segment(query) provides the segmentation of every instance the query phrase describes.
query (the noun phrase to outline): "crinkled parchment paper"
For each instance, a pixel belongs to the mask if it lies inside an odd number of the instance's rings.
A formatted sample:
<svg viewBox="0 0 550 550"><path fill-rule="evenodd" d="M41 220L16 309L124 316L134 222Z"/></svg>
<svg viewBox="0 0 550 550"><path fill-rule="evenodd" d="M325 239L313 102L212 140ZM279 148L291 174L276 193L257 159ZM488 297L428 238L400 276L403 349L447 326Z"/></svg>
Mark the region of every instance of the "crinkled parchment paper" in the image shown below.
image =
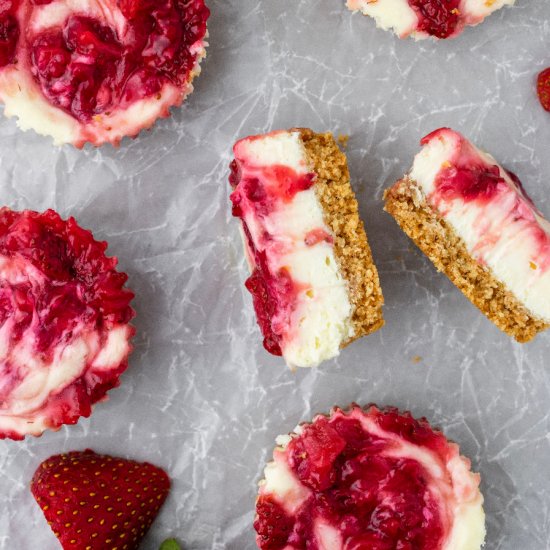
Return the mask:
<svg viewBox="0 0 550 550"><path fill-rule="evenodd" d="M392 404L427 417L458 442L482 475L488 521L488 549L550 549L550 333L523 347L499 332L415 249L382 208L382 192L408 169L421 137L443 124L460 130L518 174L542 211L550 217L550 117L538 104L533 88L537 72L550 63L550 1L518 0L514 9L504 9L456 39L439 43L402 41L376 28L372 20L346 11L343 0L211 0L210 48L194 93L182 108L134 141L125 140L120 148L55 149L47 139L17 130L13 121L0 121L0 202L14 208L57 209L108 241L137 296L135 300L137 336L130 367L107 403L98 405L92 418L38 439L0 443L0 548L8 550L55 550L59 546L27 488L38 462L54 453L90 447L98 451L152 461L168 469L174 487L143 548L154 550L167 535L178 536L188 549L255 549L252 525L256 486L276 436L335 404L366 403ZM239 136L292 126L305 126L350 135L347 151L353 180L385 294L385 328L345 349L339 358L318 368L294 373L264 351L244 284L246 269L235 221L230 217L227 177L231 146Z"/></svg>

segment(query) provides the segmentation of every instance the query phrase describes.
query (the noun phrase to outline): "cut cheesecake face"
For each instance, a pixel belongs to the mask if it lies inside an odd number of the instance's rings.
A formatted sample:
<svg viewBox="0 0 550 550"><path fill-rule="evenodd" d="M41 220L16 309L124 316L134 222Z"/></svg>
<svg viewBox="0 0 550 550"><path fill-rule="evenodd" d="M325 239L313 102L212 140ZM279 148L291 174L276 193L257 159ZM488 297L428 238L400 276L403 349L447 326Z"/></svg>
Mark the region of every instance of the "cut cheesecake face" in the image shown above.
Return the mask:
<svg viewBox="0 0 550 550"><path fill-rule="evenodd" d="M374 18L378 27L387 30L393 30L401 39L410 36L416 39L422 39L432 37L439 39L451 38L457 36L467 26L474 26L480 23L490 14L506 5L510 6L514 4L516 0L366 0L347 0L347 7L354 11L359 11Z"/></svg>
<svg viewBox="0 0 550 550"><path fill-rule="evenodd" d="M485 519L482 496L479 490L480 476L471 472L469 460L461 456L457 444L448 441L442 433L431 428L425 419L416 420L408 413L401 413L395 408L378 409L375 405L364 408L354 405L347 411L335 408L329 416L318 415L310 424L300 425L292 434L278 438L272 461L265 469L258 496L254 526L257 532L257 546L263 550L295 550L306 548L313 550L480 550L485 538Z"/></svg>
<svg viewBox="0 0 550 550"><path fill-rule="evenodd" d="M501 329L521 342L529 341L540 331L550 327L550 224L535 207L516 176L499 165L494 158L480 150L458 133L443 127L422 139L423 148L416 158L409 174L386 192L386 209L396 220L402 228L429 257L487 317Z"/></svg>
<svg viewBox="0 0 550 550"><path fill-rule="evenodd" d="M71 143L79 148L87 142L98 145L108 142L117 145L124 136L136 136L142 129L149 128L157 118L169 116L169 109L180 104L192 90L192 81L200 71L199 63L205 55L206 23L210 12L202 0L39 0L10 0L0 4L0 24L3 39L0 43L0 98L5 105L5 115L17 117L17 124L24 130L32 129L41 135L51 136L56 144Z"/></svg>
<svg viewBox="0 0 550 550"><path fill-rule="evenodd" d="M233 214L241 219L244 246L251 273L245 285L252 295L258 322L264 337L264 346L271 354L282 355L290 367L310 367L336 356L341 348L355 339L374 331L383 325L381 308L383 301L376 270L350 182L345 155L340 151L331 134L315 134L311 130L296 129L245 138L234 146L235 159L231 166L231 177Z"/></svg>
<svg viewBox="0 0 550 550"><path fill-rule="evenodd" d="M106 243L95 241L91 233L79 227L73 218L64 221L52 209L42 213L28 211L15 212L3 207L0 211L0 438L22 439L27 435L40 435L46 429L57 429L63 424L75 424L81 416L89 416L95 403L105 398L108 391L119 384L119 377L126 368L134 329L128 324L135 314L129 304L134 294L123 288L128 276L116 270L117 259L105 257Z"/></svg>

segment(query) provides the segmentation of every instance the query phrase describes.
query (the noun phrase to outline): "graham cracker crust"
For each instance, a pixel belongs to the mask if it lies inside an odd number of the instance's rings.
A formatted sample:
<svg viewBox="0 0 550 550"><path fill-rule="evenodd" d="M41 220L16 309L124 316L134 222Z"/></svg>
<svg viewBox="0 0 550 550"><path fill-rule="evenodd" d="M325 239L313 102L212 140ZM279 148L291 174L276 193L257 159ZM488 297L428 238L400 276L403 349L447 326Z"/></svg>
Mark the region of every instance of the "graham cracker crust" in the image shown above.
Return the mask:
<svg viewBox="0 0 550 550"><path fill-rule="evenodd" d="M434 264L438 270L444 272L472 303L476 306L500 329L522 344L533 339L537 333L548 328L549 324L533 316L529 311L493 274L489 268L478 263L469 253L464 242L447 222L438 216L436 211L427 204L423 193L410 178L406 177L385 192L385 210L394 217L401 228L428 257Z"/></svg>
<svg viewBox="0 0 550 550"><path fill-rule="evenodd" d="M382 307L384 302L377 270L375 266L365 230L359 215L358 204L351 186L346 156L342 153L331 133L318 134L308 129L297 129L300 133L310 162L317 176L315 184L315 192L323 208L325 221L335 236L335 254L342 274L348 283L350 301L353 309L352 320L355 331L355 337L344 344L376 331L384 325Z"/></svg>

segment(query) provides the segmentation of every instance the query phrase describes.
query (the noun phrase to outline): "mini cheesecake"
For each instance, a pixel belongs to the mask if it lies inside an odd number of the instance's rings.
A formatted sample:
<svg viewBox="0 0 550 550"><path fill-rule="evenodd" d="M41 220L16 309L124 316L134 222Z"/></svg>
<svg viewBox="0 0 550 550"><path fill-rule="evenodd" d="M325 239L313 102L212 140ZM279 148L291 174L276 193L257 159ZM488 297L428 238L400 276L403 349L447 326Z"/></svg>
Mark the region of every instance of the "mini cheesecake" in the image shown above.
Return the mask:
<svg viewBox="0 0 550 550"><path fill-rule="evenodd" d="M252 273L245 284L253 297L253 302L267 351L282 356L290 367L310 367L337 356L340 349L354 340L383 326L382 308L383 300L377 272L358 211L358 205L351 187L345 155L339 149L331 134L318 134L306 129L294 129L241 139L235 146L230 179L232 189L233 215L240 218L245 252Z"/></svg>
<svg viewBox="0 0 550 550"><path fill-rule="evenodd" d="M5 105L5 116L16 117L19 128L52 137L56 144L69 143L81 148L87 141L97 146L106 143L118 144L125 135L134 137L143 129L150 128L158 118L169 116L169 108L180 105L193 89L192 81L200 72L200 62L205 55L208 17L210 13L203 0L12 0L0 3L0 99Z"/></svg>
<svg viewBox="0 0 550 550"><path fill-rule="evenodd" d="M506 5L513 5L516 0L365 0L347 0L347 5L350 10L359 11L375 19L377 26L385 30L393 30L401 39L410 36L416 39L422 39L432 37L439 39L451 38L457 36L467 26L474 26L480 23L490 14Z"/></svg>
<svg viewBox="0 0 550 550"><path fill-rule="evenodd" d="M482 312L502 330L520 342L526 342L550 326L550 224L537 209L514 174L506 170L490 155L481 151L460 134L448 128L441 128L422 139L423 148L416 157L409 173L385 193L386 209L395 219L404 231L432 261Z"/></svg>
<svg viewBox="0 0 550 550"><path fill-rule="evenodd" d="M75 424L80 417L89 417L95 403L105 399L108 391L119 385L119 377L127 367L134 328L129 324L135 313L129 304L134 295L124 287L127 275L116 270L117 258L105 257L106 243L95 241L91 233L79 227L74 219L63 220L52 209L42 213L30 211L16 212L3 207L0 211L0 438L22 439L27 435L40 436L46 429L57 430L64 424Z"/></svg>
<svg viewBox="0 0 550 550"><path fill-rule="evenodd" d="M442 433L430 427L426 419L417 419L394 408L380 409L373 405L364 409L354 404L347 412L337 408L328 416L318 415L311 423L299 425L289 436L279 436L272 461L266 466L257 501L254 525L257 533L257 546L263 550L354 550L365 549L388 550L480 550L485 538L485 517L483 509L483 497L479 490L480 476L471 472L469 460L461 456L457 444L448 441Z"/></svg>

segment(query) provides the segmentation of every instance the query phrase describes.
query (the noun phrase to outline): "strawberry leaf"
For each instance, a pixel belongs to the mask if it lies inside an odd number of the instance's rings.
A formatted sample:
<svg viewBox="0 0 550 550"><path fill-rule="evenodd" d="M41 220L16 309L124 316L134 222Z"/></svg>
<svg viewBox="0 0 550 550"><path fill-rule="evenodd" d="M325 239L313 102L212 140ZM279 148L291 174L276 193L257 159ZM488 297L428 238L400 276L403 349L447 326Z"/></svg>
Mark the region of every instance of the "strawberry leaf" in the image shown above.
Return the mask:
<svg viewBox="0 0 550 550"><path fill-rule="evenodd" d="M161 545L159 549L160 550L181 550L181 548L179 544L176 540L176 539L171 538L164 541Z"/></svg>

